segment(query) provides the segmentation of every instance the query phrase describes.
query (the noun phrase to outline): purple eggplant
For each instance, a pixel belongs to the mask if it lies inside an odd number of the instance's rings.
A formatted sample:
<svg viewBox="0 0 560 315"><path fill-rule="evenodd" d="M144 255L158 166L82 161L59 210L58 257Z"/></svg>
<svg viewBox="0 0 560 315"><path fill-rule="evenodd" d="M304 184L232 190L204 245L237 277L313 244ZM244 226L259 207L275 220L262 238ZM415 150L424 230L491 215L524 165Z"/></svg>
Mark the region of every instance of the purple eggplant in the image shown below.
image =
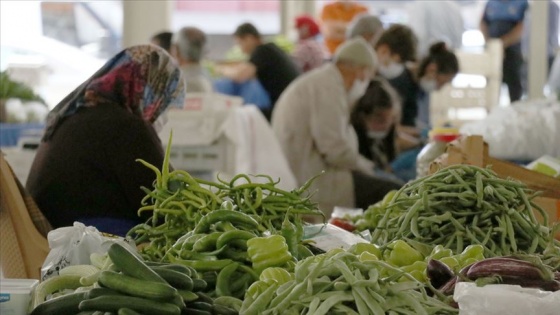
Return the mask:
<svg viewBox="0 0 560 315"><path fill-rule="evenodd" d="M427 275L433 287L438 288L446 284L450 280L454 277L453 271L445 264L438 260L430 259L427 265Z"/></svg>
<svg viewBox="0 0 560 315"><path fill-rule="evenodd" d="M473 264L466 273L466 275L469 279L474 280L480 278L498 276L504 278L518 278L538 280L542 280L546 279L541 269L537 266L530 262L522 260L510 258L497 257L483 260Z"/></svg>

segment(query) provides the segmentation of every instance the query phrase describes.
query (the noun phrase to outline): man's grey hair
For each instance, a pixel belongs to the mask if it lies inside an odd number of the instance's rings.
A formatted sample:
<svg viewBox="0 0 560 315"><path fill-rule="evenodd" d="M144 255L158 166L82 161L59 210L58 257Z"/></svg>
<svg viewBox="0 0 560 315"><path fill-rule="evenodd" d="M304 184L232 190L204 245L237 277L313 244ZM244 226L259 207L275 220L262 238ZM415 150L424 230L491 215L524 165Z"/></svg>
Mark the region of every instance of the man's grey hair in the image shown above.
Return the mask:
<svg viewBox="0 0 560 315"><path fill-rule="evenodd" d="M206 37L205 33L201 30L195 27L184 27L177 32L174 36L174 40L173 41L177 48L177 52L182 58L192 62L200 62L204 53L204 49L206 44Z"/></svg>
<svg viewBox="0 0 560 315"><path fill-rule="evenodd" d="M383 30L383 25L379 18L373 15L369 14L361 14L353 19L347 30L346 38L349 39L359 36L370 35L374 35Z"/></svg>

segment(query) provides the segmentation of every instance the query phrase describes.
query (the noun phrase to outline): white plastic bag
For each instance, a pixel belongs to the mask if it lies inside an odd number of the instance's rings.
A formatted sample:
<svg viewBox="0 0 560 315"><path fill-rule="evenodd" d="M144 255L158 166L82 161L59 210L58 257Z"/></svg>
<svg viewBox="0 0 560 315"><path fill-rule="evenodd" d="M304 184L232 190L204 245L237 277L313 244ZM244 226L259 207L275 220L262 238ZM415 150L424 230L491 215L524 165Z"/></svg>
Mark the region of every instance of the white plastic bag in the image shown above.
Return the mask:
<svg viewBox="0 0 560 315"><path fill-rule="evenodd" d="M41 269L41 273L42 281L54 275L58 275L60 270L69 265L90 264L90 255L93 253L106 253L111 245L116 242L124 244L135 251L135 244L133 240L116 237L106 237L93 226L86 226L79 222L74 222L73 227L63 227L50 231L47 236L50 249L51 249L44 262Z"/></svg>
<svg viewBox="0 0 560 315"><path fill-rule="evenodd" d="M461 133L465 135L481 135L488 144L491 156L499 159L529 161L534 160L544 155L560 156L560 115L560 103L556 101L544 100L536 100L516 103L506 108L494 108L485 120L464 124L461 128Z"/></svg>
<svg viewBox="0 0 560 315"><path fill-rule="evenodd" d="M460 312L459 315L501 315L505 314L512 315L558 315L560 311L560 291L554 292L543 291L536 289L523 288L515 285L487 285L483 287L477 287L475 283L458 282L455 288L454 295L454 299L459 305Z"/></svg>

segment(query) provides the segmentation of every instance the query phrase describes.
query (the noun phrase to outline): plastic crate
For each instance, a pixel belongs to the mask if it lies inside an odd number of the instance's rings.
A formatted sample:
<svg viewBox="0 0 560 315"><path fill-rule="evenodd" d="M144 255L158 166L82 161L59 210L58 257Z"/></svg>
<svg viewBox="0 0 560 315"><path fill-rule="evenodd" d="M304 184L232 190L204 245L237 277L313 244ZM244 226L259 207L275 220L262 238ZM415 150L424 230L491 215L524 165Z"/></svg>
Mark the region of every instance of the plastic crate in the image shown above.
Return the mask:
<svg viewBox="0 0 560 315"><path fill-rule="evenodd" d="M235 146L231 141L224 136L220 136L214 143L207 145L179 145L181 146L172 145L170 153L170 162L175 169L180 169L192 172L219 172L229 174L235 173Z"/></svg>

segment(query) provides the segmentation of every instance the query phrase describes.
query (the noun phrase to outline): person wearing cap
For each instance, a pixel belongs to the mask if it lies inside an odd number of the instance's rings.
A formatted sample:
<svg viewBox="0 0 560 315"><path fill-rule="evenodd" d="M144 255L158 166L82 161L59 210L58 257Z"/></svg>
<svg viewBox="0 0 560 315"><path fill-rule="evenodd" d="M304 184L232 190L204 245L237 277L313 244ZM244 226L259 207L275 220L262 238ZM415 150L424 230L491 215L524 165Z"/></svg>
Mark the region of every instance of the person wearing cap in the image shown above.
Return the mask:
<svg viewBox="0 0 560 315"><path fill-rule="evenodd" d="M300 72L291 58L274 43L265 43L260 33L255 26L250 23L244 23L238 27L234 33L234 37L243 52L249 56L249 60L235 67L224 69L223 75L232 80L239 83L246 82L256 77L270 96L271 104L271 108L261 109L266 118L270 120L271 115L274 105L286 87L298 76Z"/></svg>
<svg viewBox="0 0 560 315"><path fill-rule="evenodd" d="M377 41L383 32L384 28L382 23L378 17L370 14L361 14L355 17L350 24L347 31L346 36L347 39L356 38L354 37L360 36L368 42L374 47Z"/></svg>
<svg viewBox="0 0 560 315"><path fill-rule="evenodd" d="M324 60L324 53L321 45L315 38L320 34L319 27L313 18L307 15L302 15L295 18L295 26L298 32L299 39L292 54L292 56L302 72L306 72L316 68L322 65Z"/></svg>
<svg viewBox="0 0 560 315"><path fill-rule="evenodd" d="M333 61L303 75L290 84L278 101L272 119L272 126L290 165L292 171L301 185L314 176L326 172L314 181L311 191L317 191L313 197L328 217L335 206L365 208L381 199L387 192L400 186L395 183L374 177L374 163L359 154L357 136L350 122L350 114L353 103L364 95L377 65L376 57L370 44L361 37L346 42L337 49Z"/></svg>
<svg viewBox="0 0 560 315"><path fill-rule="evenodd" d="M186 93L211 93L213 89L212 83L203 67L202 68L201 62L206 43L206 36L204 32L197 28L193 27L184 27L173 36L173 44L171 50L172 54L176 59L180 66L184 81L186 85Z"/></svg>

